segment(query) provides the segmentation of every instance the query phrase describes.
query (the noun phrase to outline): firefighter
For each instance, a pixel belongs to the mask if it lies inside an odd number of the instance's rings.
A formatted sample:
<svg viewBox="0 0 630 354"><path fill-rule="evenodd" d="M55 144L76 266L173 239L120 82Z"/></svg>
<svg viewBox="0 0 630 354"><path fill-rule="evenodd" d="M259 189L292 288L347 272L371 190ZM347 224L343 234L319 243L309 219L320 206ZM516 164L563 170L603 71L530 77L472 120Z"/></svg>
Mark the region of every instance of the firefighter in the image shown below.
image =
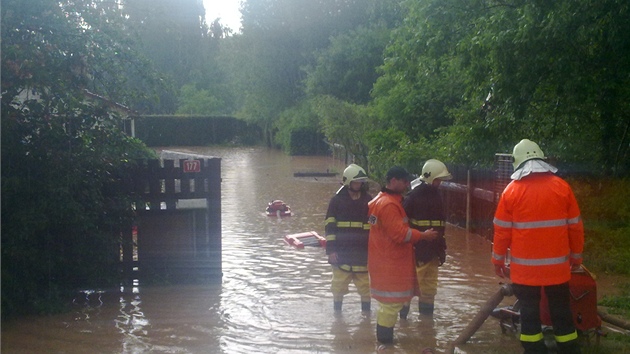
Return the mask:
<svg viewBox="0 0 630 354"><path fill-rule="evenodd" d="M412 178L404 168L395 165L386 174L386 185L373 200L369 202L369 215L370 231L368 253L368 269L370 277L370 288L372 296L379 302L376 331L377 340L384 344L392 343L394 328L398 318L398 314L402 307L414 296L415 282L415 270L413 244L421 239L433 239L438 235L437 231L430 229L423 232L410 228L407 217L402 205L403 194L407 189Z"/></svg>
<svg viewBox="0 0 630 354"><path fill-rule="evenodd" d="M581 267L584 241L584 234L580 211L573 192L567 182L555 175L558 169L544 161L544 153L535 142L525 139L516 144L513 151L515 172L511 176L512 180L502 193L494 218L494 236L492 258L496 274L502 278L508 277L508 270L505 265L508 248L510 253L509 277L512 281L514 294L522 305L520 312L521 328L520 340L526 354L548 353L543 337L540 315L541 288L547 296L555 340L560 354L580 353L577 331L573 322L570 304L569 282L572 268Z"/></svg>
<svg viewBox="0 0 630 354"><path fill-rule="evenodd" d="M361 298L361 307L363 312L370 312L370 304L369 277L367 271L367 257L369 230L369 224L367 223L368 203L373 197L367 193L367 184L368 176L363 168L355 164L350 164L343 172L342 186L330 200L325 221L326 243L326 252L328 260L332 267L332 279L331 290L333 294L334 312L340 312L342 308L343 297L349 292L348 285L353 282Z"/></svg>
<svg viewBox="0 0 630 354"><path fill-rule="evenodd" d="M444 263L446 258L446 241L444 236L446 219L446 213L438 187L443 180L450 180L452 176L443 162L435 159L430 159L423 165L421 177L411 182L413 190L404 198L403 205L411 227L420 231L424 231L431 228L438 232L438 237L433 240L420 240L414 245L416 268L416 276L420 293L418 305L420 314L432 316L434 309L434 298L437 293L438 279L438 267ZM405 319L409 311L409 305L405 305L400 313L401 318Z"/></svg>

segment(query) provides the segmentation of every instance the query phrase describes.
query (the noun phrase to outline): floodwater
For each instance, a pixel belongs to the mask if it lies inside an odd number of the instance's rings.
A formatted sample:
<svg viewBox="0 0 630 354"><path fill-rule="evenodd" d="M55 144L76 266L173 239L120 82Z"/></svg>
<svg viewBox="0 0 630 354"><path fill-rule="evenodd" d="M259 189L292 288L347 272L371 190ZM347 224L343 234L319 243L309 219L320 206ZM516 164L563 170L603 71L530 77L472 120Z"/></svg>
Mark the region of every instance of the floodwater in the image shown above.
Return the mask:
<svg viewBox="0 0 630 354"><path fill-rule="evenodd" d="M396 324L394 345L379 348L375 336L377 302L372 300L372 313L365 315L360 312L360 300L353 287L345 299L342 314L335 316L329 286L332 273L323 249L315 246L299 250L284 243L283 236L312 230L324 235L323 223L328 201L338 188L344 164L329 157L289 157L279 151L257 148L191 148L169 149L222 157L222 206L223 278L221 284L143 286L141 280L136 286L84 292L75 298L71 312L54 316L22 318L2 326L2 353L313 353L418 353L425 347L433 347L442 354L450 342L456 339L482 306L501 287L490 263L490 242L474 235L468 235L460 229L449 227L447 232L448 254L447 261L441 268L434 318L419 315L415 304L408 319ZM514 335L502 334L497 320L490 317L468 342L459 348L459 353L520 353L520 346ZM280 198L290 205L295 215L282 218L265 216L264 210L268 202ZM340 172L337 178L292 177L294 172L326 172ZM515 298L505 298L503 304L510 305Z"/></svg>

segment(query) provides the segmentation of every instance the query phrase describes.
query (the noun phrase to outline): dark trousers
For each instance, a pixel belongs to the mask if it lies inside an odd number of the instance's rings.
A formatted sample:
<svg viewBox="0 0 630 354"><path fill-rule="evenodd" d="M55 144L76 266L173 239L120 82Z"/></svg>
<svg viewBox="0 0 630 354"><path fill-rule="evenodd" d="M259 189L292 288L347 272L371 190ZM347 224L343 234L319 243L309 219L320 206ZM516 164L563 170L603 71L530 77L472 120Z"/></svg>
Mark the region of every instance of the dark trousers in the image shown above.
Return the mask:
<svg viewBox="0 0 630 354"><path fill-rule="evenodd" d="M512 284L514 293L521 304L520 314L521 330L521 342L526 354L532 354L547 353L547 348L544 343L542 333L542 327L540 315L541 288L544 290L548 300L549 311L554 333L558 347L558 354L576 354L581 352L577 339L576 330L573 321L570 306L570 294L568 282L563 284L547 286L531 286L516 284Z"/></svg>

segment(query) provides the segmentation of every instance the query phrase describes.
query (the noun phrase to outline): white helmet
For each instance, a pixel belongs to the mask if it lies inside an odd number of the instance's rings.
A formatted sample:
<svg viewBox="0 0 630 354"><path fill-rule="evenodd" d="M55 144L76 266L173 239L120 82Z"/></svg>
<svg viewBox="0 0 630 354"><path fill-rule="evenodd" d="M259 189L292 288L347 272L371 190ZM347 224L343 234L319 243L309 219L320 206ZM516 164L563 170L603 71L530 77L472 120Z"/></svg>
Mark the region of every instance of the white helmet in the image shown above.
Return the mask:
<svg viewBox="0 0 630 354"><path fill-rule="evenodd" d="M544 153L536 143L528 139L524 139L514 146L513 153L514 163L513 161L514 170L516 170L526 161L533 159L545 159Z"/></svg>
<svg viewBox="0 0 630 354"><path fill-rule="evenodd" d="M448 180L452 179L452 177L444 163L436 159L428 159L425 163L422 169L422 173L419 179L429 184L431 184L437 178L444 180Z"/></svg>
<svg viewBox="0 0 630 354"><path fill-rule="evenodd" d="M343 179L342 181L343 185L347 186L353 181L364 182L368 182L368 176L363 168L355 164L351 164L343 171Z"/></svg>

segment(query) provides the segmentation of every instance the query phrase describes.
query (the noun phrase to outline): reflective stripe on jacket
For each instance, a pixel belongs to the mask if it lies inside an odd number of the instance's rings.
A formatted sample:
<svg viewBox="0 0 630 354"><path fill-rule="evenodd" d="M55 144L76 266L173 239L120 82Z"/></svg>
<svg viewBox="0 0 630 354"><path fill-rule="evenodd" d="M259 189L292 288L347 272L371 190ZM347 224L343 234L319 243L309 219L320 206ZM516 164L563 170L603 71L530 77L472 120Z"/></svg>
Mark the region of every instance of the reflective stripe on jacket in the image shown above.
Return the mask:
<svg viewBox="0 0 630 354"><path fill-rule="evenodd" d="M414 296L415 282L415 264L413 252L413 243L419 240L421 236L420 231L410 228L407 218L401 203L402 199L401 195L383 190L369 204L369 221L371 225L370 230L368 254L368 269L370 276L370 285L372 297L382 302L403 302L408 301Z"/></svg>
<svg viewBox="0 0 630 354"><path fill-rule="evenodd" d="M495 264L505 264L508 248L510 252L510 276L512 281L518 284L538 286L560 284L570 280L570 264L581 264L584 240L584 231L578 205L573 192L567 182L551 173L534 173L519 180L512 181L505 189L498 204L494 220L494 235L492 261Z"/></svg>
<svg viewBox="0 0 630 354"><path fill-rule="evenodd" d="M369 229L368 216L368 203L372 198L368 193L362 192L360 198L356 200L352 199L346 187L343 187L336 195L332 197L328 207L325 222L326 242L326 254L337 253L338 265L340 269L355 272L367 272L367 260Z"/></svg>

